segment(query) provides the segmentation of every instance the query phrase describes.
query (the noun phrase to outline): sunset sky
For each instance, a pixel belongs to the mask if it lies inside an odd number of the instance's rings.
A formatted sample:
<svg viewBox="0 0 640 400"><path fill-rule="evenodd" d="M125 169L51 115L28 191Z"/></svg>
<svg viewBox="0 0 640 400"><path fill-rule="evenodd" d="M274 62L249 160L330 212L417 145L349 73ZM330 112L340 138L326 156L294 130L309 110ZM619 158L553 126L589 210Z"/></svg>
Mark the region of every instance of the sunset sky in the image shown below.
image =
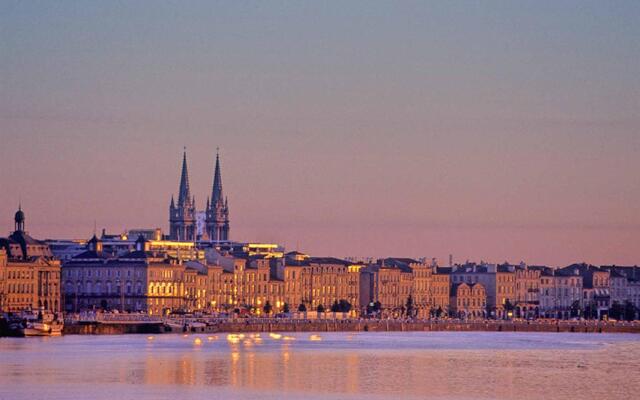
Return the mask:
<svg viewBox="0 0 640 400"><path fill-rule="evenodd" d="M220 146L224 189L229 198L232 239L273 242L316 255L437 257L443 265L451 252L455 261L524 261L534 264L565 265L572 262L640 264L640 1L460 2L208 2L0 2L0 237L13 229L13 215L20 200L27 214L27 229L38 238L88 238L95 224L112 232L141 227L168 227L168 206L172 194L177 194L183 145L187 147L192 191L201 210L211 189L216 148Z"/></svg>

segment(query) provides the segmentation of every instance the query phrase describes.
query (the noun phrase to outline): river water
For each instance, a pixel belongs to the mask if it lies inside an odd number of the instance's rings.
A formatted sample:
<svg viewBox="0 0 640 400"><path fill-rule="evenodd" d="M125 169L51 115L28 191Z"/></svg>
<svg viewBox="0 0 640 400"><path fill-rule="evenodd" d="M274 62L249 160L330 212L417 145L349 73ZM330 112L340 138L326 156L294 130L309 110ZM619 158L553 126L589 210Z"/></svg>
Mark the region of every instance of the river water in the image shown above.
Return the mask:
<svg viewBox="0 0 640 400"><path fill-rule="evenodd" d="M70 336L54 338L0 338L0 399L107 399L111 400L182 399L422 399L631 399L640 397L640 335L624 334L443 332L418 333L333 333L268 335L172 335Z"/></svg>

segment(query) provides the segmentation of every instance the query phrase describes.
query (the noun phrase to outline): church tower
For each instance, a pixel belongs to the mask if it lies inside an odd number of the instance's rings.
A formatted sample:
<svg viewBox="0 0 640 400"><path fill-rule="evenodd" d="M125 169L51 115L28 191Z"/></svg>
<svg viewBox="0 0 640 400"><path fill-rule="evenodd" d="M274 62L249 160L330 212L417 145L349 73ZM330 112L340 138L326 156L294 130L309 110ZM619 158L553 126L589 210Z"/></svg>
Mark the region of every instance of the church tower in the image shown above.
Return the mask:
<svg viewBox="0 0 640 400"><path fill-rule="evenodd" d="M188 171L187 165L186 148L183 155L182 171L180 181L178 202L176 206L172 195L169 209L170 231L170 239L181 241L196 241L196 219L195 198L192 197L190 191Z"/></svg>
<svg viewBox="0 0 640 400"><path fill-rule="evenodd" d="M222 181L221 176L219 153L216 156L213 185L211 199L207 199L206 216L206 231L210 241L224 241L229 240L229 232L230 228L229 221L229 212L227 199L223 197Z"/></svg>

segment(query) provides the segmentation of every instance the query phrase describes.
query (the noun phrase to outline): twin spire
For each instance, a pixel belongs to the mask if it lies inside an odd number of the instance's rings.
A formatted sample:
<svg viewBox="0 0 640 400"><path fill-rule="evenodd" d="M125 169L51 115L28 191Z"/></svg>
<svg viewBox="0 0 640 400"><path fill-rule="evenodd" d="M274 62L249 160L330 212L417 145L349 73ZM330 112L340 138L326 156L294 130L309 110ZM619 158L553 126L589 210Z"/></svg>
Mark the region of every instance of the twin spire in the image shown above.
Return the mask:
<svg viewBox="0 0 640 400"><path fill-rule="evenodd" d="M183 154L182 168L179 188L178 207L191 206L195 206L195 197L191 195L187 162L186 147L185 148ZM223 197L222 181L220 163L219 150L217 148L211 199L213 200L209 205L209 199L207 199L207 210L210 206L223 205L227 202ZM175 208L175 202L172 195L171 202L171 206Z"/></svg>
<svg viewBox="0 0 640 400"><path fill-rule="evenodd" d="M171 232L170 237L175 240L191 240L195 233L190 232L194 230L198 212L195 207L195 198L191 195L190 187L186 151L186 147L183 154L182 167L177 205L172 195L170 206L170 218ZM197 235L207 236L212 240L227 240L229 230L228 203L223 194L219 150L217 148L212 191L211 194L211 199L207 198L206 208L204 209L206 227Z"/></svg>

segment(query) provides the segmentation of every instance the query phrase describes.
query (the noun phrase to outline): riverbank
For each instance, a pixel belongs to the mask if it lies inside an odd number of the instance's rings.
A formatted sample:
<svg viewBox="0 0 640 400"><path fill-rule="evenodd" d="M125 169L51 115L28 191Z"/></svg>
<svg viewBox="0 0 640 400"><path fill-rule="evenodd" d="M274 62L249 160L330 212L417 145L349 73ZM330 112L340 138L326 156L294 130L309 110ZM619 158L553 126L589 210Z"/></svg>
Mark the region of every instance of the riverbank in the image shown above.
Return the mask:
<svg viewBox="0 0 640 400"><path fill-rule="evenodd" d="M592 321L452 321L448 320L434 321L365 320L298 320L276 319L257 319L255 320L219 320L205 324L179 325L167 325L162 322L126 323L99 323L69 324L65 326L64 334L105 334L164 333L225 333L238 332L242 333L263 332L388 332L421 331L426 332L451 331L468 332L472 331L491 332L559 332L594 333L640 333L640 323Z"/></svg>

